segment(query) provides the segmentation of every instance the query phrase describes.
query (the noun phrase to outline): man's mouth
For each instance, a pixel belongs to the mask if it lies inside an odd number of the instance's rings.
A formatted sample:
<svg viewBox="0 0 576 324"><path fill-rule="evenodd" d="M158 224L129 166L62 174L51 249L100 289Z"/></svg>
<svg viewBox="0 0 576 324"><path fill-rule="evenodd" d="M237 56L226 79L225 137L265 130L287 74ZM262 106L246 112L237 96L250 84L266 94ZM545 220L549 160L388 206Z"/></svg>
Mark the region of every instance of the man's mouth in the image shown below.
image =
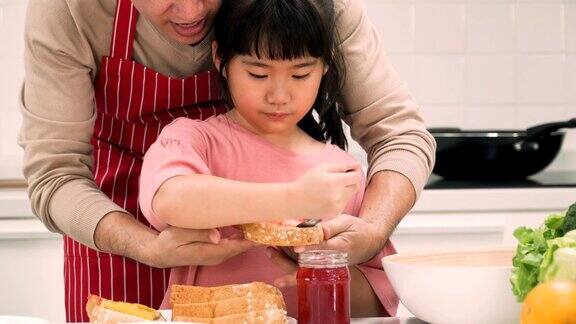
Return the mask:
<svg viewBox="0 0 576 324"><path fill-rule="evenodd" d="M186 37L193 37L198 35L201 34L204 29L206 22L206 18L202 19L192 23L178 23L172 22L172 26L173 25L176 32L180 35Z"/></svg>

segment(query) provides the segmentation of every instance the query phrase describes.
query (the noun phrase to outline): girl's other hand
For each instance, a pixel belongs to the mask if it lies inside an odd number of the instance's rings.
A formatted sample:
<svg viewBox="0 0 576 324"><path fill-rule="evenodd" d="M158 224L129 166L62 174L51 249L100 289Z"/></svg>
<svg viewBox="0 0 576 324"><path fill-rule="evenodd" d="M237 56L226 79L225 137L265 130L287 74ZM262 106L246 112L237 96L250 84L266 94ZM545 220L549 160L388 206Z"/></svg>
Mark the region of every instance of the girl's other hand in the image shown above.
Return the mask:
<svg viewBox="0 0 576 324"><path fill-rule="evenodd" d="M296 208L299 209L294 216L300 218L325 218L332 217L341 213L344 209L349 201L359 188L361 180L361 171L359 163L349 164L334 164L324 163L313 168L296 180L289 184L289 199L294 202Z"/></svg>
<svg viewBox="0 0 576 324"><path fill-rule="evenodd" d="M272 262L287 274L283 276L274 280L274 285L279 288L295 286L297 284L296 280L296 276L298 268L298 263L292 259L289 255L287 255L284 249L280 249L271 247L266 247L266 253Z"/></svg>

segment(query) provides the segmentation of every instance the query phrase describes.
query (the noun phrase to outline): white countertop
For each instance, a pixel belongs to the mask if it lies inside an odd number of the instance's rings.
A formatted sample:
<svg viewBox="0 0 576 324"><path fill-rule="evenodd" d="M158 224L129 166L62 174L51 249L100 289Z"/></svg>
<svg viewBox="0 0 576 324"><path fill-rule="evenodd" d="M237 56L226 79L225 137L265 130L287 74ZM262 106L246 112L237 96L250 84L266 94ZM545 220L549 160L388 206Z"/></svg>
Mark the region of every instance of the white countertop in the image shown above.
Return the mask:
<svg viewBox="0 0 576 324"><path fill-rule="evenodd" d="M467 212L486 211L531 211L564 209L574 202L576 195L576 187L551 188L547 187L541 188L505 188L473 189L428 189L423 191L412 212L442 212L463 211Z"/></svg>

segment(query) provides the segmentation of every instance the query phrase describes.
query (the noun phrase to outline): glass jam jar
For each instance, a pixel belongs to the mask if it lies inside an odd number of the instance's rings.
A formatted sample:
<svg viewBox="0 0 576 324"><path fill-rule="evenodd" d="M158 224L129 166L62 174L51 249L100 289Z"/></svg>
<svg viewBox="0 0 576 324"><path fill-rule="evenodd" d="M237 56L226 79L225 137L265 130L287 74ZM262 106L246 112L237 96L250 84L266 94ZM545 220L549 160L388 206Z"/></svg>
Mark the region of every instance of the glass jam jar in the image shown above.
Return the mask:
<svg viewBox="0 0 576 324"><path fill-rule="evenodd" d="M299 268L297 274L298 308L298 324L337 324L350 323L350 276L347 264L348 260L347 253L329 250L306 251L299 254Z"/></svg>

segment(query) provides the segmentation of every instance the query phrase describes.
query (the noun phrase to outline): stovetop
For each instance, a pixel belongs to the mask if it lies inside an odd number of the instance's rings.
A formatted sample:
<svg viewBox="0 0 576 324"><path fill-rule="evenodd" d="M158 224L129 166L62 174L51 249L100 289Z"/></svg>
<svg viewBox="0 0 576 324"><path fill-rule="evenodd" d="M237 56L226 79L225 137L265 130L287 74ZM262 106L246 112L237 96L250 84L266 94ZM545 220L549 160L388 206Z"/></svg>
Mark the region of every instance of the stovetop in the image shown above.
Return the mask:
<svg viewBox="0 0 576 324"><path fill-rule="evenodd" d="M576 171L545 171L537 174L526 179L520 180L516 180L498 181L494 180L478 181L470 181L446 180L434 174L430 177L425 189L475 189L498 188L547 188L576 187Z"/></svg>

